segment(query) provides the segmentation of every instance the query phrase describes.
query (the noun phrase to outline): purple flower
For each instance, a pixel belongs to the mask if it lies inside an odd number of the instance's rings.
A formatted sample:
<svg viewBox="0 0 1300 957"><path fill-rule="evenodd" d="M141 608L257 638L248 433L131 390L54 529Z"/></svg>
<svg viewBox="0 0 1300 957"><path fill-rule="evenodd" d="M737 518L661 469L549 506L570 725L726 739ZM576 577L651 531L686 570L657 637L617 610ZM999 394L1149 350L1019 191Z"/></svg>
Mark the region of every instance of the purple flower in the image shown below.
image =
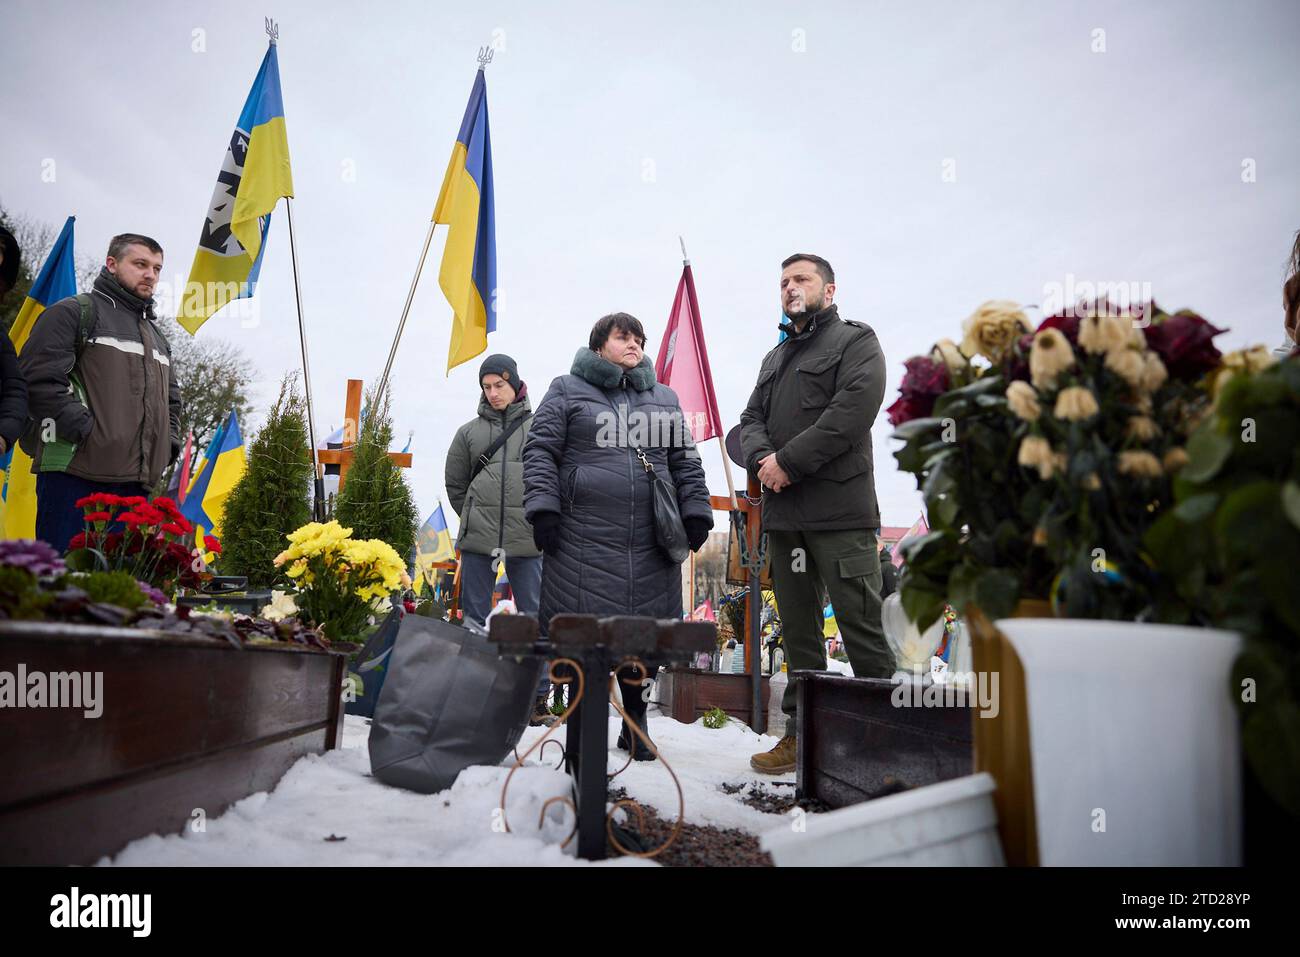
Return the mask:
<svg viewBox="0 0 1300 957"><path fill-rule="evenodd" d="M156 605L162 606L167 603L167 598L163 592L144 581L137 580L137 584L145 596L151 600Z"/></svg>
<svg viewBox="0 0 1300 957"><path fill-rule="evenodd" d="M43 540L15 539L13 540L0 540L0 565L6 565L25 569L37 577L57 576L66 572L66 567L59 553Z"/></svg>

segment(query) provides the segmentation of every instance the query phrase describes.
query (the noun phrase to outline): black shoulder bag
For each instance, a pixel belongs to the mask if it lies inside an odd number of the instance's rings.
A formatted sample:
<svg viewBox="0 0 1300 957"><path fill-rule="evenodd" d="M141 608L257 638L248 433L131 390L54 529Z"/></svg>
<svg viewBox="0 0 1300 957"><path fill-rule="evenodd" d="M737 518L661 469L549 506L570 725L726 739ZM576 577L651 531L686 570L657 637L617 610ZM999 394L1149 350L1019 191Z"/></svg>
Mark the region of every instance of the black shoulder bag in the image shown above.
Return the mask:
<svg viewBox="0 0 1300 957"><path fill-rule="evenodd" d="M657 542L673 563L679 565L686 560L690 551L688 538L681 516L675 494L671 486L659 476L642 449L636 447L635 452L650 480L652 492L652 499L656 538Z"/></svg>
<svg viewBox="0 0 1300 957"><path fill-rule="evenodd" d="M495 439L484 452L478 456L472 469L469 482L472 483L491 460L504 445L509 438L527 419L531 418L532 413L517 417L514 421L504 428L502 434Z"/></svg>

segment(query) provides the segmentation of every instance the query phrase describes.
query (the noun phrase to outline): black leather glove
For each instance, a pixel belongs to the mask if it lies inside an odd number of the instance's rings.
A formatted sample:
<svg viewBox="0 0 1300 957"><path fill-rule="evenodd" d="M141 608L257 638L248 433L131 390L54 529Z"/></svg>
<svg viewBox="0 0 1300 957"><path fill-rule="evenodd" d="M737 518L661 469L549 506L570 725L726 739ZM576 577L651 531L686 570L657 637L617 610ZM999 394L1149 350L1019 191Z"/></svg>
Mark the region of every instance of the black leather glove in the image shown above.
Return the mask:
<svg viewBox="0 0 1300 957"><path fill-rule="evenodd" d="M683 518L683 523L691 550L697 552L707 540L709 533L713 526L712 520L696 517Z"/></svg>
<svg viewBox="0 0 1300 957"><path fill-rule="evenodd" d="M553 555L558 552L560 543L560 531L561 517L559 513L547 511L537 513L532 520L534 544L547 555Z"/></svg>

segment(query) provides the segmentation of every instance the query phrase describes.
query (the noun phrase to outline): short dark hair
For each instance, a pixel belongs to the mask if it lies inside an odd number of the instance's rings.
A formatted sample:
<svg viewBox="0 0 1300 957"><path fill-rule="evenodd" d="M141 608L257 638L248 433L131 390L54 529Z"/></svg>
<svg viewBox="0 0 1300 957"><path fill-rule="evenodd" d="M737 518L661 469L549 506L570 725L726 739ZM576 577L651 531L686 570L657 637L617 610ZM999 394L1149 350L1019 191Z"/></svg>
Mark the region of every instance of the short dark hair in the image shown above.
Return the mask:
<svg viewBox="0 0 1300 957"><path fill-rule="evenodd" d="M835 282L834 272L829 262L825 259L814 254L796 253L783 261L781 265L783 270L793 263L801 261L809 262L815 265L824 283L830 284Z"/></svg>
<svg viewBox="0 0 1300 957"><path fill-rule="evenodd" d="M130 233L124 233L113 237L110 243L107 256L119 260L124 254L128 246L135 244L142 245L152 252L160 255L164 254L160 244L152 238L140 234Z"/></svg>
<svg viewBox="0 0 1300 957"><path fill-rule="evenodd" d="M589 340L589 348L596 353L602 348L615 329L634 336L638 339L641 349L645 349L646 339L643 327L639 320L627 313L619 312L606 315L598 320L592 328Z"/></svg>

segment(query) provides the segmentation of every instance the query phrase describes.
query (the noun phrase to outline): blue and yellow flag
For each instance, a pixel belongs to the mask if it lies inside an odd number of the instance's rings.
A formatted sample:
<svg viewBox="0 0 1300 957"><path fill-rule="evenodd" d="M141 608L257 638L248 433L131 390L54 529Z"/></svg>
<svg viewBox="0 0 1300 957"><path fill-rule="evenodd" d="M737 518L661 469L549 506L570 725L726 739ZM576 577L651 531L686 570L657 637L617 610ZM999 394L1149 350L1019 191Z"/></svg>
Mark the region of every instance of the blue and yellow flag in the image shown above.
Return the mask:
<svg viewBox="0 0 1300 957"><path fill-rule="evenodd" d="M232 409L227 420L218 430L197 469L180 510L200 530L219 538L226 499L246 470L246 455L236 414Z"/></svg>
<svg viewBox="0 0 1300 957"><path fill-rule="evenodd" d="M432 588L437 580L437 576L432 566L437 562L452 560L454 556L454 548L441 503L427 519L417 534L416 551L416 566L419 574Z"/></svg>
<svg viewBox="0 0 1300 957"><path fill-rule="evenodd" d="M74 252L74 216L69 216L11 327L10 336L16 350L20 355L35 324L48 305L77 294ZM4 470L3 500L0 504L0 528L5 538L34 538L36 513L35 477L31 458L16 444L0 458L0 465Z"/></svg>
<svg viewBox="0 0 1300 957"><path fill-rule="evenodd" d="M211 315L234 299L252 297L256 286L272 212L281 197L294 196L275 41L271 43L238 120L215 187L177 319L193 335Z"/></svg>
<svg viewBox="0 0 1300 957"><path fill-rule="evenodd" d="M479 68L433 214L433 222L449 226L438 282L454 313L447 371L486 351L488 333L496 330L496 269L493 183L485 75Z"/></svg>

